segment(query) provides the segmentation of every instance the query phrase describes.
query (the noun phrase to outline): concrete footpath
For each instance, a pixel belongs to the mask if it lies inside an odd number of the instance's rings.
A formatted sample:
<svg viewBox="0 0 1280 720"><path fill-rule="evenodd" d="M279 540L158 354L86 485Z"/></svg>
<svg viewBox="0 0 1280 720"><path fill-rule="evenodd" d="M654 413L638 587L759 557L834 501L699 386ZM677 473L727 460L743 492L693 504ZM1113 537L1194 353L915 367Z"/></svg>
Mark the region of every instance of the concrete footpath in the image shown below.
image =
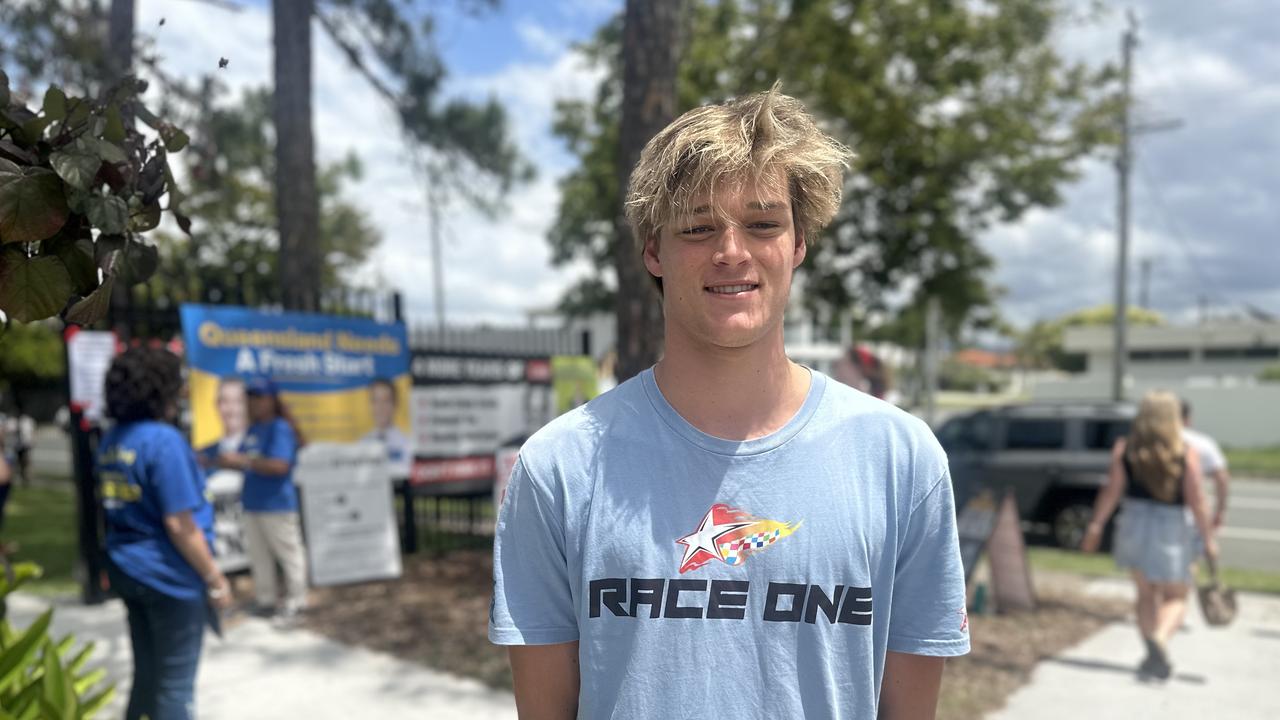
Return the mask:
<svg viewBox="0 0 1280 720"><path fill-rule="evenodd" d="M1230 718L1234 720L1259 720L1280 718L1280 691L1276 690L1280 671L1280 597L1257 594L1239 594L1240 613L1233 624L1225 628L1206 627L1193 597L1184 627L1169 644L1174 674L1167 682L1141 681L1134 671L1145 655L1133 619L1108 625L1078 645L1037 665L1029 684L1012 694L1005 708L988 716L990 720L1078 720L1083 717L1092 720L1203 720L1207 718ZM1093 581L1087 588L1089 595L1134 598L1132 583L1124 580Z"/></svg>
<svg viewBox="0 0 1280 720"><path fill-rule="evenodd" d="M430 670L377 652L342 645L304 629L278 630L265 621L249 618L228 629L222 641L208 633L198 676L197 711L201 720L274 720L303 717L313 720L361 718L410 718L504 720L516 718L512 694L489 689L478 682ZM53 636L57 638L70 631L81 641L98 642L92 666L104 666L118 690L114 702L99 718L123 717L131 672L131 655L123 605L117 601L90 607L68 601L55 601ZM9 619L17 628L25 627L52 603L49 599L18 593L9 598Z"/></svg>
<svg viewBox="0 0 1280 720"><path fill-rule="evenodd" d="M1040 662L1027 685L1012 694L1005 708L990 715L988 720L1135 720L1280 719L1280 692L1276 692L1276 678L1280 678L1280 597L1242 593L1240 615L1228 629L1209 629L1193 604L1185 626L1170 645L1175 675L1165 683L1139 681L1134 670L1144 654L1132 620L1114 623L1057 656ZM303 629L280 631L263 620L247 619L229 629L223 641L208 635L198 680L197 698L199 715L203 720L248 720L305 717L311 720L364 717L488 720L516 718L511 693L493 691L474 681L444 674L376 652L342 645ZM105 667L117 687L117 698L103 718L121 717L127 696L131 659L123 607L118 601L92 607L58 600L54 624L55 637L73 631L80 640L97 640L96 664ZM50 604L49 600L19 593L9 599L10 620L23 628ZM1086 591L1093 596L1132 598L1132 585L1125 580L1098 580L1087 585Z"/></svg>

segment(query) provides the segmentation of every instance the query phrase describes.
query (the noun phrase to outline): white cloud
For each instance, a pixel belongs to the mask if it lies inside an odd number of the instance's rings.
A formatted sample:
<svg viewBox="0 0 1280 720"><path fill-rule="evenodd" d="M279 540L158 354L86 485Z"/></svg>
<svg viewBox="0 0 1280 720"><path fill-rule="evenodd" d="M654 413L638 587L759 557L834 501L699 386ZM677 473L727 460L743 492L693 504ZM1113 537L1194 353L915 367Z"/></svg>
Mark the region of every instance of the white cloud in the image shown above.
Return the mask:
<svg viewBox="0 0 1280 720"><path fill-rule="evenodd" d="M562 269L551 268L545 232L554 218L559 196L556 182L569 165L565 152L549 134L555 98L589 95L601 75L560 43L552 55L552 35L539 36L530 23L522 31L527 42L539 44L546 57L510 65L492 75L451 79L446 92L471 97L496 97L505 105L520 149L540 171L537 180L510 193L507 210L490 219L456 202L441 213L447 310L451 322L521 323L527 310L552 305L567 286L585 271L580 265ZM365 167L364 179L348 189L348 197L367 211L384 240L359 278L384 283L403 292L411 321L434 321L429 219L423 186L408 163L395 118L384 100L359 76L318 26L313 29L313 109L318 159L325 163L356 152ZM162 15L166 20L157 37L166 70L189 78L216 69L218 57L227 57L230 65L217 76L235 92L272 83L271 18L266 9L247 7L240 12L228 12L200 3L161 3L145 0L139 4L139 28L155 28Z"/></svg>
<svg viewBox="0 0 1280 720"><path fill-rule="evenodd" d="M1186 123L1178 131L1140 137L1136 147L1141 171L1134 176L1133 268L1141 257L1154 257L1150 292L1158 310L1179 318L1193 311L1201 294L1216 297L1215 304L1252 304L1280 312L1274 228L1280 226L1280 208L1272 197L1280 179L1274 159L1280 149L1280 56L1260 29L1270 17L1261 2L1227 11L1140 1L1142 43L1136 54L1136 83L1144 118L1179 117ZM556 97L591 97L601 73L558 43L557 30L523 20L518 28L527 58L488 75L453 75L447 92L473 98L497 97L508 110L517 142L539 171L538 180L510 194L508 210L491 220L461 206L449 208L444 232L449 310L458 321L519 322L527 308L549 305L584 268L551 269L545 235L559 199L556 183L573 161L549 131ZM368 209L385 240L363 277L381 279L404 291L411 317L427 321L433 317L429 231L422 189L404 159L394 117L317 28L314 34L316 135L319 156L330 161L355 150L364 162L367 176L349 195ZM1030 213L1019 224L990 231L981 242L998 260L993 282L1008 289L1002 308L1013 321L1023 322L1113 300L1115 252L1115 174L1109 162L1089 162L1080 180L1066 190L1062 207ZM212 71L221 56L231 61L217 76L234 89L269 85L272 79L270 14L260 7L231 14L203 3L139 1L139 29L156 31L159 16L167 16L157 35L168 69L189 76ZM1065 54L1095 64L1118 61L1122 13L1110 11L1097 24L1072 28L1055 40ZM602 18L620 8L618 0L565 0L556 7L567 18Z"/></svg>
<svg viewBox="0 0 1280 720"><path fill-rule="evenodd" d="M567 39L560 35L527 18L517 21L516 30L525 46L540 56L553 58L560 54L570 44Z"/></svg>
<svg viewBox="0 0 1280 720"><path fill-rule="evenodd" d="M1260 6L1236 6L1225 14L1184 5L1140 1L1140 43L1134 56L1137 120L1180 119L1183 124L1177 130L1135 137L1136 169L1131 180L1130 300L1137 302L1141 285L1140 261L1151 260L1149 293L1152 306L1173 319L1195 318L1202 295L1217 312L1252 304L1280 312L1279 263L1275 251L1274 228L1280 225L1280 208L1274 201L1272 188L1280 187L1280 171L1272 159L1280 149L1280 127L1273 120L1280 111L1280 53L1266 51L1269 36L1256 30L1271 16ZM1113 302L1117 248L1115 171L1109 162L1095 161L1086 165L1080 181L1065 189L1065 201L1060 208L1032 212L1016 225L992 230L981 241L997 260L994 282L1009 289L1001 308L1010 319L1021 324L1087 306ZM1118 63L1123 13L1107 12L1097 24L1073 27L1054 40L1064 55L1093 64Z"/></svg>

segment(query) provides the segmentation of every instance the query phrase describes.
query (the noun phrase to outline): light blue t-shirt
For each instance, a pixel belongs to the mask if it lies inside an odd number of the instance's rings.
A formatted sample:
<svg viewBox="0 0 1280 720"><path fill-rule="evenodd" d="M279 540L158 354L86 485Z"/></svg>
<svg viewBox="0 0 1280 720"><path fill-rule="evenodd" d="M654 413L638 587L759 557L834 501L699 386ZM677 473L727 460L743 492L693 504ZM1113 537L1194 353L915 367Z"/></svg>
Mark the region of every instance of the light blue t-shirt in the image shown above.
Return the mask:
<svg viewBox="0 0 1280 720"><path fill-rule="evenodd" d="M495 583L489 635L495 644L530 645L579 641L581 718L673 718L740 717L875 718L886 651L936 656L962 655L969 650L964 584L946 456L925 424L892 406L813 372L809 394L796 416L779 431L757 440L729 441L704 434L685 421L663 398L650 370L547 425L523 446L500 512L495 543Z"/></svg>

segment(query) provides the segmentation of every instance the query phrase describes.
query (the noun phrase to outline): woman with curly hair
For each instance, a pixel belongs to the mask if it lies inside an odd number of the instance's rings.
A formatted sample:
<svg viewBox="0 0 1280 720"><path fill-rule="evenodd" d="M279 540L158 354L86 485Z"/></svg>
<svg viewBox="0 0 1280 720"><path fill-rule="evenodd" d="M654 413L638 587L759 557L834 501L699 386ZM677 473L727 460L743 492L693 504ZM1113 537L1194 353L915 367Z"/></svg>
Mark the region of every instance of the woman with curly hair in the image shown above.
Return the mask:
<svg viewBox="0 0 1280 720"><path fill-rule="evenodd" d="M1139 668L1139 674L1167 680L1172 671L1167 649L1170 638L1181 625L1185 615L1192 565L1200 551L1199 537L1204 539L1204 553L1216 561L1218 550L1202 482L1199 457L1194 449L1183 442L1180 403L1175 394L1155 390L1145 395L1129 436L1117 441L1112 454L1108 485L1100 492L1081 549L1090 552L1098 549L1106 522L1119 502L1123 510L1117 519L1114 550L1118 566L1130 569L1137 589L1136 616L1147 654Z"/></svg>
<svg viewBox="0 0 1280 720"><path fill-rule="evenodd" d="M181 720L194 716L194 682L210 605L221 610L231 603L230 587L211 555L213 511L205 496L204 476L186 439L173 424L182 383L179 358L162 349L133 348L114 358L105 380L106 415L115 422L99 443L97 470L106 522L107 571L112 587L126 605L134 660L133 682L126 719Z"/></svg>

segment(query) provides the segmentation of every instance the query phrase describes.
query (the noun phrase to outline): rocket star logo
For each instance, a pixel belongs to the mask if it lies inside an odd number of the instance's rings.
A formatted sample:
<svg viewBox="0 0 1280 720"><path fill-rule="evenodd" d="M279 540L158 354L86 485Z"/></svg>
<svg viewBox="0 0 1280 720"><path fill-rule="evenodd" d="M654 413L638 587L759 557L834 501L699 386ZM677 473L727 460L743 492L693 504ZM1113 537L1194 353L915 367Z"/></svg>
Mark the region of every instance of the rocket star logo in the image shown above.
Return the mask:
<svg viewBox="0 0 1280 720"><path fill-rule="evenodd" d="M764 549L793 533L800 527L800 523L787 523L755 517L743 511L724 504L713 504L693 532L674 541L685 547L679 570L681 574L694 570L714 560L733 566L743 564L749 555Z"/></svg>

